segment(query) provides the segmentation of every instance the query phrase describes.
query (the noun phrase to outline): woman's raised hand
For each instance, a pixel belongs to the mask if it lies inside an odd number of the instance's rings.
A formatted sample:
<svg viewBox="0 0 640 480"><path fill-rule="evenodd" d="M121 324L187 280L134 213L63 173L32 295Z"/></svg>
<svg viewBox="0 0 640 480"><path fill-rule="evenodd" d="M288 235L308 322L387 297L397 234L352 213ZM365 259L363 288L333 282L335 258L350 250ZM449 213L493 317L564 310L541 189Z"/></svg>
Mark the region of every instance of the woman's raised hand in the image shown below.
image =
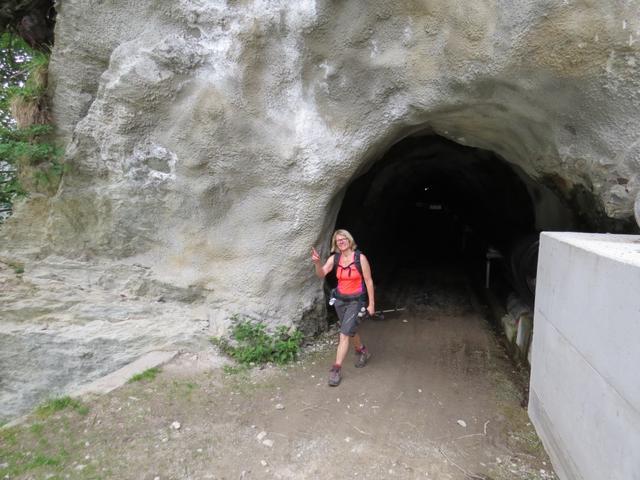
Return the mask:
<svg viewBox="0 0 640 480"><path fill-rule="evenodd" d="M313 263L316 264L320 263L321 259L319 254L315 248L313 246L311 249L311 258Z"/></svg>

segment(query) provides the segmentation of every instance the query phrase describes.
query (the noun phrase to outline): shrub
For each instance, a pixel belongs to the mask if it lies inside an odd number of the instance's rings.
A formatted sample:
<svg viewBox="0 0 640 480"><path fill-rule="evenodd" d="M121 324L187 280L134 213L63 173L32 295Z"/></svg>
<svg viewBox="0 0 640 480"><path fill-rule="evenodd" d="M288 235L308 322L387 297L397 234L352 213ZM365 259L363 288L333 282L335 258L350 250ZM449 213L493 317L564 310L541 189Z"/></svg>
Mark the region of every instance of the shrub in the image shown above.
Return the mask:
<svg viewBox="0 0 640 480"><path fill-rule="evenodd" d="M60 161L62 154L61 149L46 141L46 137L50 134L52 127L48 125L33 125L19 129L0 128L0 158L7 166L2 170L5 176L0 181L0 197L0 203L3 199L8 204L15 196L26 195L26 190L44 193L54 193L58 186L65 169Z"/></svg>
<svg viewBox="0 0 640 480"><path fill-rule="evenodd" d="M13 118L16 122L18 128L25 128L34 125L46 125L50 123L50 116L46 96L49 56L40 52L34 52L26 67L28 74L24 84L10 87L7 90L7 98L8 108Z"/></svg>
<svg viewBox="0 0 640 480"><path fill-rule="evenodd" d="M11 214L13 203L17 197L24 196L30 191L52 195L57 189L65 169L61 162L62 151L51 142L52 130L46 93L47 85L49 55L29 48L25 43L6 33L0 36L0 79L4 88L0 90L0 222Z"/></svg>
<svg viewBox="0 0 640 480"><path fill-rule="evenodd" d="M273 332L268 332L266 324L244 317L234 317L230 336L230 340L225 338L212 338L211 341L225 353L244 365L273 362L279 364L284 364L295 360L299 353L302 340L302 332L295 330L291 332L286 326L280 326Z"/></svg>

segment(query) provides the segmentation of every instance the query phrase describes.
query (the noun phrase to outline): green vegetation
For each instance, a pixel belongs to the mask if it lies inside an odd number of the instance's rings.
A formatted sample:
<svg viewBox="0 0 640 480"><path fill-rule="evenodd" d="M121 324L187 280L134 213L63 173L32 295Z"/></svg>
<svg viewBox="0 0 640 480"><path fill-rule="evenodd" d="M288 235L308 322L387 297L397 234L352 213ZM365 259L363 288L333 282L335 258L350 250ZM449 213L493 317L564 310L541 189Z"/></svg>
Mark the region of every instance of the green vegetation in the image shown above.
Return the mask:
<svg viewBox="0 0 640 480"><path fill-rule="evenodd" d="M197 392L200 387L197 383L190 381L181 381L173 380L172 382L161 386L162 390L166 391L169 398L186 400L187 401L192 401L195 393Z"/></svg>
<svg viewBox="0 0 640 480"><path fill-rule="evenodd" d="M20 274L24 273L24 264L18 262L8 261L4 263L13 269L16 274Z"/></svg>
<svg viewBox="0 0 640 480"><path fill-rule="evenodd" d="M36 414L42 418L46 418L54 413L65 409L70 408L82 415L86 415L89 411L88 407L84 405L78 400L65 395L64 397L53 398L41 405L36 410Z"/></svg>
<svg viewBox="0 0 640 480"><path fill-rule="evenodd" d="M246 372L249 366L245 365L240 364L242 365L224 365L222 368L223 372L227 375L235 375Z"/></svg>
<svg viewBox="0 0 640 480"><path fill-rule="evenodd" d="M31 125L44 125L49 123L49 116L45 97L47 86L49 55L41 52L30 51L28 60L22 68L26 79L18 84L10 84L6 87L4 110L8 109L19 127L25 127Z"/></svg>
<svg viewBox="0 0 640 480"><path fill-rule="evenodd" d="M37 423L31 426L28 431L33 435L40 445L36 449L31 442L29 449L24 449L22 442L29 441L29 436L25 434L25 430L19 427L7 428L0 431L0 478L12 478L28 472L32 475L36 472L58 470L65 462L69 455L65 449L56 447L52 450L47 443L42 441L44 425ZM44 478L44 476L30 477L28 478ZM41 447L47 449L41 451Z"/></svg>
<svg viewBox="0 0 640 480"><path fill-rule="evenodd" d="M55 23L56 12L55 8L54 0L5 0L0 3L0 35L8 32L20 36L34 48L45 51L49 51L53 43L53 30Z"/></svg>
<svg viewBox="0 0 640 480"><path fill-rule="evenodd" d="M90 409L78 400L67 396L49 400L37 408L34 413L33 422L29 424L0 428L0 478L62 478L55 475L68 466L70 456L69 451L77 451L78 443L70 433L68 427L71 419L70 415L53 416L55 412L70 411L77 421L82 421L77 415L86 415Z"/></svg>
<svg viewBox="0 0 640 480"><path fill-rule="evenodd" d="M47 85L49 54L31 49L24 41L6 32L0 36L0 81L2 85L0 92L0 222L10 214L15 200L32 192L50 195L56 191L65 169L61 161L63 151L52 143L52 130L46 93Z"/></svg>
<svg viewBox="0 0 640 480"><path fill-rule="evenodd" d="M161 369L157 367L153 367L146 370L138 374L133 375L127 382L130 383L141 381L151 381L155 379L157 375L161 372Z"/></svg>
<svg viewBox="0 0 640 480"><path fill-rule="evenodd" d="M29 428L29 429L33 434L37 436L41 436L44 429L44 425L41 423L33 423Z"/></svg>
<svg viewBox="0 0 640 480"><path fill-rule="evenodd" d="M28 191L49 194L55 193L65 169L60 161L62 150L45 140L53 129L48 125L34 125L20 129L0 129L0 159L5 162L7 170L4 171L6 177L0 189L0 201L7 203L11 202L13 198L26 195Z"/></svg>
<svg viewBox="0 0 640 480"><path fill-rule="evenodd" d="M4 128L15 127L15 120L12 116L10 110L10 98L11 94L15 89L25 85L27 80L28 72L27 66L31 58L31 52L33 52L27 44L19 38L8 33L3 33L0 37L0 83L2 87L0 90L0 126Z"/></svg>
<svg viewBox="0 0 640 480"><path fill-rule="evenodd" d="M225 338L212 338L211 341L225 353L244 365L258 364L272 362L279 364L285 364L295 360L299 353L302 340L302 333L296 330L292 332L285 326L280 326L272 334L264 323L243 317L234 317L231 331L230 340Z"/></svg>

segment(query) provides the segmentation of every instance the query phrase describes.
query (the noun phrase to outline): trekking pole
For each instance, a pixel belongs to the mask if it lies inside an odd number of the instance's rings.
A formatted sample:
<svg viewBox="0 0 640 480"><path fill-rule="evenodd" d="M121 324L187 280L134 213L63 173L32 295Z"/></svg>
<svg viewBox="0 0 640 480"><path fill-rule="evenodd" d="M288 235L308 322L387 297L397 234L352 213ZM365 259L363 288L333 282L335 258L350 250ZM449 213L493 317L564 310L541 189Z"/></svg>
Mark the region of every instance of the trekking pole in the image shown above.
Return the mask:
<svg viewBox="0 0 640 480"><path fill-rule="evenodd" d="M376 314L383 313L389 313L394 312L403 311L407 308L405 307L399 307L401 308L397 308L381 310L375 312Z"/></svg>

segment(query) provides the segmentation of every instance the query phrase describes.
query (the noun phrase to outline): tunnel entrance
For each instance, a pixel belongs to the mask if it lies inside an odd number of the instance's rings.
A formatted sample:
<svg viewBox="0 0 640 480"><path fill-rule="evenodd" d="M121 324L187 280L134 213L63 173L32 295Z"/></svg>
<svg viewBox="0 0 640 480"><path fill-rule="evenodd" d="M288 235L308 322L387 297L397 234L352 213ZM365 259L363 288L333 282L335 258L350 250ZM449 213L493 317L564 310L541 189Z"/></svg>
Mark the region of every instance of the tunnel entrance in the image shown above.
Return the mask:
<svg viewBox="0 0 640 480"><path fill-rule="evenodd" d="M393 284L396 291L399 282L414 290L426 271L432 277L436 271L440 277L452 268L472 272L477 282L483 281L488 252L510 252L523 242L529 244L537 239L538 223L530 186L526 181L526 175L491 151L461 145L436 135L421 135L406 138L395 144L364 174L351 183L346 192L335 228L344 228L352 232L361 249L371 260L375 283L379 285ZM527 278L524 274L521 287L526 287ZM535 257L532 269L535 276Z"/></svg>

